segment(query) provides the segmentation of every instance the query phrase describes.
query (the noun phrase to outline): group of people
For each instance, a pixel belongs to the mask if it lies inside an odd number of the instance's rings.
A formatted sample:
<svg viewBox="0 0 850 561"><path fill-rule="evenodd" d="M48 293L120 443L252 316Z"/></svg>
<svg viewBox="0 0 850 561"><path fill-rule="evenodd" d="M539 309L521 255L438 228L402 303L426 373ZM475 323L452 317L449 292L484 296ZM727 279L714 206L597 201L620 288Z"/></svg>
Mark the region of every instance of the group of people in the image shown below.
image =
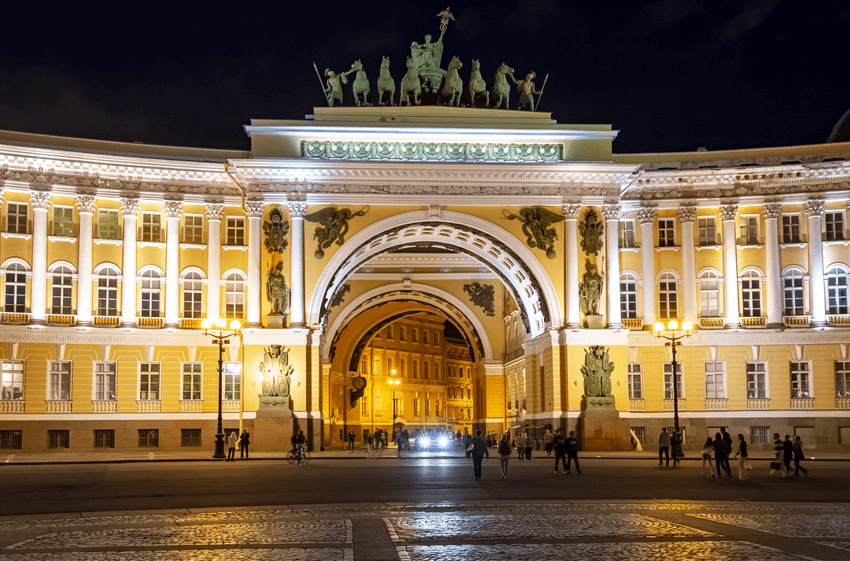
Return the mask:
<svg viewBox="0 0 850 561"><path fill-rule="evenodd" d="M778 471L782 471L782 477L790 476L791 468L791 461L795 463L794 470L794 476L799 477L801 470L805 476L808 477L808 470L800 465L801 461L805 460L805 456L802 448L803 444L800 436L796 436L792 442L790 435L784 435L784 441L777 432L773 434L774 442L775 461L771 463L770 476Z"/></svg>
<svg viewBox="0 0 850 561"><path fill-rule="evenodd" d="M574 431L570 431L567 437L562 436L560 429L556 430L554 436L548 428L546 434L549 438L544 437L544 441L548 443L547 452L555 454L555 474L559 473L558 469L559 463L563 465L564 474L571 474L570 468L574 461L577 474L581 474L578 457L579 441ZM501 469L501 479L507 479L509 462L515 451L519 461L530 461L532 452L535 442L528 433L518 433L512 440L510 433L506 431L499 439L495 440ZM471 438L466 443L467 457L473 461L474 473L474 480L478 481L481 477L481 467L484 457L489 457L489 447L487 440L481 437L481 431L476 431L476 436Z"/></svg>
<svg viewBox="0 0 850 561"><path fill-rule="evenodd" d="M227 438L228 451L228 455L225 461L235 461L235 452L238 445L240 452L240 458L249 458L250 433L244 429L240 436L237 438L235 431L232 431Z"/></svg>

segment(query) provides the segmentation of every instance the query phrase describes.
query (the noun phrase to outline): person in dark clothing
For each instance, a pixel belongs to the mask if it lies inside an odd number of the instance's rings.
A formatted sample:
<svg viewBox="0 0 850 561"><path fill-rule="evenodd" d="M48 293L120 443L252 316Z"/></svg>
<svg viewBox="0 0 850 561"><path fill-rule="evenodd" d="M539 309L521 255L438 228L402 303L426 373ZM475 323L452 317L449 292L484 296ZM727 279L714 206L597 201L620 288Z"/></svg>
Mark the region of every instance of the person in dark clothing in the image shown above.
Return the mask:
<svg viewBox="0 0 850 561"><path fill-rule="evenodd" d="M671 440L670 436L665 426L659 435L659 439L658 443L659 447L659 465L663 465L663 457L666 456L666 465L669 466L670 456L670 448Z"/></svg>
<svg viewBox="0 0 850 561"><path fill-rule="evenodd" d="M793 445L793 458L795 465L795 471L794 475L799 477L799 471L803 471L804 476L808 477L808 470L804 468L800 465L800 462L806 459L802 447L802 442L800 436L796 436Z"/></svg>
<svg viewBox="0 0 850 561"><path fill-rule="evenodd" d="M557 430L553 440L553 448L555 455L555 474L558 474L558 463L559 459L563 465L564 471L565 474L569 473L566 461L566 442L559 430Z"/></svg>
<svg viewBox="0 0 850 561"><path fill-rule="evenodd" d="M738 434L739 448L735 455L739 460L739 479L743 480L747 479L747 474L750 468L748 459L747 444L743 434Z"/></svg>
<svg viewBox="0 0 850 561"><path fill-rule="evenodd" d="M243 432L240 437L239 443L240 453L240 458L249 458L249 453L250 435L247 430L243 430Z"/></svg>
<svg viewBox="0 0 850 561"><path fill-rule="evenodd" d="M482 473L482 462L485 455L489 458L489 452L485 441L481 437L481 432L479 429L476 433L476 437L472 439L472 449L471 454L474 467L474 480L480 480Z"/></svg>
<svg viewBox="0 0 850 561"><path fill-rule="evenodd" d="M727 472L731 473L731 467L729 463L729 458L731 455L733 448L733 440L731 434L726 431L722 426L720 429L722 439L726 443L727 447L727 454L726 465L725 465Z"/></svg>
<svg viewBox="0 0 850 561"><path fill-rule="evenodd" d="M783 457L782 461L785 468L786 473L790 474L791 470L791 462L793 459L793 443L791 440L790 435L786 434L782 443L783 451Z"/></svg>
<svg viewBox="0 0 850 561"><path fill-rule="evenodd" d="M681 444L681 439L679 433L674 431L670 436L670 442L671 454L673 458L673 464L675 468L679 463L678 455L677 453Z"/></svg>
<svg viewBox="0 0 850 561"><path fill-rule="evenodd" d="M727 446L720 433L719 432L715 434L715 439L713 442L714 453L717 472L717 477L722 477L722 470L726 471L727 475L731 476L731 471L729 468Z"/></svg>
<svg viewBox="0 0 850 561"><path fill-rule="evenodd" d="M463 443L464 447L466 450L466 459L470 459L471 457L471 451L469 450L470 444L471 446L473 442L473 438L469 434L465 434L463 438Z"/></svg>
<svg viewBox="0 0 850 561"><path fill-rule="evenodd" d="M577 457L578 452L579 442L575 435L575 431L571 431L565 442L566 446L567 461L566 468L566 473L569 475L571 462L574 461L577 470L577 474L581 474L582 472L579 466L578 455Z"/></svg>

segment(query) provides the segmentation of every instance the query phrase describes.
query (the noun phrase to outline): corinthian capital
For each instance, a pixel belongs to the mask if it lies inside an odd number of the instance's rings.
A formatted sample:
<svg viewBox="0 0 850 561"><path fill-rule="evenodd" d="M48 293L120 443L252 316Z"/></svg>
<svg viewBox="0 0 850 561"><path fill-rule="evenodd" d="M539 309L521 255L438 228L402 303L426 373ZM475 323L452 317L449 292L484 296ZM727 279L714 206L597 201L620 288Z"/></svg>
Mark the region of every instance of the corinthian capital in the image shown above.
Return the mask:
<svg viewBox="0 0 850 561"><path fill-rule="evenodd" d="M696 215L696 207L690 206L685 207L680 207L678 210L679 218L682 223L691 223L695 221Z"/></svg>
<svg viewBox="0 0 850 561"><path fill-rule="evenodd" d="M649 223L653 222L657 214L657 210L649 208L642 208L638 210L637 217L640 223Z"/></svg>
<svg viewBox="0 0 850 561"><path fill-rule="evenodd" d="M92 195L78 195L76 198L76 205L80 213L87 213L92 214L96 208L96 197Z"/></svg>
<svg viewBox="0 0 850 561"><path fill-rule="evenodd" d="M621 213L621 209L620 205L604 205L602 208L602 214L605 221L614 220L619 220Z"/></svg>
<svg viewBox="0 0 850 561"><path fill-rule="evenodd" d="M807 200L804 205L804 210L807 216L822 216L824 211L825 204L823 200Z"/></svg>
<svg viewBox="0 0 850 561"><path fill-rule="evenodd" d="M222 218L224 209L224 205L220 203L209 203L205 205L206 217L210 220L216 220L220 221Z"/></svg>
<svg viewBox="0 0 850 561"><path fill-rule="evenodd" d="M763 206L764 215L766 219L778 219L781 214L782 207L781 203L765 203Z"/></svg>
<svg viewBox="0 0 850 561"><path fill-rule="evenodd" d="M562 207L562 212L567 220L577 220L581 209L581 205L579 204L564 203Z"/></svg>
<svg viewBox="0 0 850 561"><path fill-rule="evenodd" d="M51 192L39 191L34 191L30 193L30 198L33 208L36 209L47 210L50 204L51 196Z"/></svg>
<svg viewBox="0 0 850 561"><path fill-rule="evenodd" d="M256 218L261 218L263 215L265 204L263 201L246 201L244 209L248 216Z"/></svg>
<svg viewBox="0 0 850 561"><path fill-rule="evenodd" d="M164 208L167 218L177 218L179 219L182 212L182 208L183 204L182 201L170 201L164 201Z"/></svg>
<svg viewBox="0 0 850 561"><path fill-rule="evenodd" d="M733 221L737 218L738 205L727 205L721 207L720 210L722 221Z"/></svg>
<svg viewBox="0 0 850 561"><path fill-rule="evenodd" d="M307 203L303 201L290 201L286 203L288 207L290 214L292 218L302 218L305 216L307 208Z"/></svg>
<svg viewBox="0 0 850 561"><path fill-rule="evenodd" d="M120 202L121 209L125 216L131 215L135 216L140 208L139 199L121 199Z"/></svg>

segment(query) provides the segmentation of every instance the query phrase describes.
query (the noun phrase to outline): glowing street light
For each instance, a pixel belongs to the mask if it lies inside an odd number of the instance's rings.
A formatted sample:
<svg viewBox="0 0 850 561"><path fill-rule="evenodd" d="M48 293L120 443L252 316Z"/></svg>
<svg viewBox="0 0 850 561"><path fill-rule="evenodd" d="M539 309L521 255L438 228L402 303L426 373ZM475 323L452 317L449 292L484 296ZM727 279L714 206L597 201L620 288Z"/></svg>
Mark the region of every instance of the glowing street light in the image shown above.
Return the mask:
<svg viewBox="0 0 850 561"><path fill-rule="evenodd" d="M677 347L682 344L680 340L690 336L694 326L690 321L683 321L680 327L678 320L669 320L666 326L661 322L656 322L653 326L653 332L657 337L668 341L664 346L670 346L672 350L672 369L674 416L674 432L679 433L678 397L677 362ZM684 335L677 335L676 331L684 331ZM661 335L666 332L670 335Z"/></svg>
<svg viewBox="0 0 850 561"><path fill-rule="evenodd" d="M223 351L224 343L228 341L231 337L237 336L241 338L241 323L237 320L228 321L222 318L213 319L207 318L202 321L201 326L204 330L204 335L212 338L213 342L218 344L219 350L218 370L219 378L218 407L217 429L215 447L213 459L226 459L226 455L224 449L224 437L222 423L222 402L223 380ZM210 329L218 331L218 334L210 333ZM226 331L232 331L232 333L223 333Z"/></svg>

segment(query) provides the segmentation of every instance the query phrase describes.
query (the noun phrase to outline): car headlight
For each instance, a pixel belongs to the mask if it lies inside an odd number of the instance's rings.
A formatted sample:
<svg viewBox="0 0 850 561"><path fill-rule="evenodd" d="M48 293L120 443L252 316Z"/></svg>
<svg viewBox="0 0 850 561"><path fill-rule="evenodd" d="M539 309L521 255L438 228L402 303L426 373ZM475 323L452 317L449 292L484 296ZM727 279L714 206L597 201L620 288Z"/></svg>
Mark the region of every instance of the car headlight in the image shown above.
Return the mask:
<svg viewBox="0 0 850 561"><path fill-rule="evenodd" d="M422 447L427 447L431 445L431 442L429 438L427 437L422 437L420 443Z"/></svg>
<svg viewBox="0 0 850 561"><path fill-rule="evenodd" d="M438 442L439 446L442 448L447 448L449 445L449 441L447 437L441 437Z"/></svg>

